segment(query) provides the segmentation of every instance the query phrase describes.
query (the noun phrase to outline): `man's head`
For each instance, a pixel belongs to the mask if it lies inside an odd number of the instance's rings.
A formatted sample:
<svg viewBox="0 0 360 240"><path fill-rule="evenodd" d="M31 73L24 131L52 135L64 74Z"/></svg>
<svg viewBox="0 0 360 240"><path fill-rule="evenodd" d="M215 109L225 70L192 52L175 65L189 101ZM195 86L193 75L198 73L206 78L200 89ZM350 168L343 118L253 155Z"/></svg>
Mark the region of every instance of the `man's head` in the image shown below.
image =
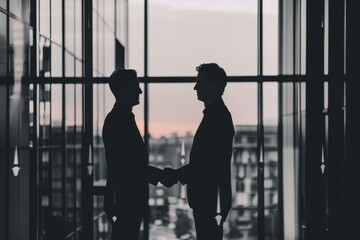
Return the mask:
<svg viewBox="0 0 360 240"><path fill-rule="evenodd" d="M197 81L193 89L197 91L198 98L199 100L205 102L209 100L217 97L221 97L227 84L226 74L223 68L222 68L215 63L205 63L196 67L196 70L198 73L196 81Z"/></svg>
<svg viewBox="0 0 360 240"><path fill-rule="evenodd" d="M131 69L118 69L111 74L110 79L109 86L117 101L123 104L131 107L135 105L139 104L139 96L142 92L139 86L139 82L137 78L137 74L135 70Z"/></svg>

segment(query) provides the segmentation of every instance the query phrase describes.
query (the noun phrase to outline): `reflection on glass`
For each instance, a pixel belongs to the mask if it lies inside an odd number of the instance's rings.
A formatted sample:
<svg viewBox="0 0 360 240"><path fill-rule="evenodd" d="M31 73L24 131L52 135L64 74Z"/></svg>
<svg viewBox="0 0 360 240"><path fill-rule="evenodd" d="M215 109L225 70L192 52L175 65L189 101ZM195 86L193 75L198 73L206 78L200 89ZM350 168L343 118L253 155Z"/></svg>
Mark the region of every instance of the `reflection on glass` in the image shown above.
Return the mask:
<svg viewBox="0 0 360 240"><path fill-rule="evenodd" d="M7 61L7 38L6 29L7 19L5 14L1 13L0 14L0 76L4 76L6 75Z"/></svg>
<svg viewBox="0 0 360 240"><path fill-rule="evenodd" d="M110 240L111 238L111 223L108 222L105 214L103 211L103 203L104 197L102 196L94 196L93 201L93 210L94 208L93 217L93 225L94 233L93 240L97 240L102 239Z"/></svg>
<svg viewBox="0 0 360 240"><path fill-rule="evenodd" d="M278 28L279 24L278 13L278 7L279 9L278 2L280 0L264 0L263 5L263 75L274 75L278 74L278 44L279 46L278 39Z"/></svg>
<svg viewBox="0 0 360 240"><path fill-rule="evenodd" d="M6 0L0 0L0 7L4 8L4 10L5 8L6 10L7 2Z"/></svg>
<svg viewBox="0 0 360 240"><path fill-rule="evenodd" d="M166 1L156 0L149 0L149 75L154 76L192 76L194 71L194 67L203 62L216 62L225 69L228 75L257 75L257 1L249 0L236 1L232 0L199 0L195 1L187 0ZM130 57L132 56L131 47L133 43L132 32L132 28L130 28ZM130 21L133 19L130 14Z"/></svg>
<svg viewBox="0 0 360 240"><path fill-rule="evenodd" d="M42 76L48 77L50 76L51 68L51 60L53 59L51 56L52 49L51 48L51 44L50 40L42 36L40 36L39 41L39 75Z"/></svg>
<svg viewBox="0 0 360 240"><path fill-rule="evenodd" d="M21 0L13 1L15 0L10 0L9 3L9 11L14 14L18 17L21 18L24 22L29 23L30 21L30 0Z"/></svg>

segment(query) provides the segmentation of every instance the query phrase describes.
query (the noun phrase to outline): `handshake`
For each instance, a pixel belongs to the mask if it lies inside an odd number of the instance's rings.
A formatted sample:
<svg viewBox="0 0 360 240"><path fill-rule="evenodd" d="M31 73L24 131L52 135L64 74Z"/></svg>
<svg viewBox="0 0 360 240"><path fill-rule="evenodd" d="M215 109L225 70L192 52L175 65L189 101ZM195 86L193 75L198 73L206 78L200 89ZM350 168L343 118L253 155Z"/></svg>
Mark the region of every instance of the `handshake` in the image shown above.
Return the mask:
<svg viewBox="0 0 360 240"><path fill-rule="evenodd" d="M165 186L168 188L172 186L179 181L178 171L174 169L168 167L162 170L161 171L159 178L159 182L160 182Z"/></svg>

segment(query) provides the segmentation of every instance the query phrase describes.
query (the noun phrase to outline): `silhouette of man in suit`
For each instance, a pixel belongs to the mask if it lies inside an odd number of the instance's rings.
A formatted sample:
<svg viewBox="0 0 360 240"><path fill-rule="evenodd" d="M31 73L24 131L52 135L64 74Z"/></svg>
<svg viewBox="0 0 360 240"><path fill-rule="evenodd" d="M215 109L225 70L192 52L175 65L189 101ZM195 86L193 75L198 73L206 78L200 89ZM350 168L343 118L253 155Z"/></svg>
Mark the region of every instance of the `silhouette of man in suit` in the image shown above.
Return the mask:
<svg viewBox="0 0 360 240"><path fill-rule="evenodd" d="M231 163L234 129L231 114L223 102L222 97L225 87L227 83L225 71L215 63L202 64L196 68L198 72L196 84L194 88L197 92L198 100L204 102L203 118L195 134L190 154L189 164L178 169L173 172L168 168L164 170L168 179L166 180L169 186L178 180L183 184L187 184L187 196L189 205L193 210L196 230L197 240L214 240L222 239L223 224L226 219L231 206L232 195L231 190ZM220 212L217 212L217 205L218 191L220 195ZM215 217L219 213L221 217L220 225L218 225Z"/></svg>
<svg viewBox="0 0 360 240"><path fill-rule="evenodd" d="M106 191L104 201L104 209L108 219L112 224L112 240L138 240L140 225L146 210L147 203L148 183L156 185L163 175L163 171L152 166L148 166L148 154L142 137L137 127L132 111L132 107L139 104L139 96L142 92L140 89L136 71L131 69L115 70L110 77L110 81L109 86L116 99L116 103L106 117L103 127L103 139L105 150L107 165L107 176Z"/></svg>

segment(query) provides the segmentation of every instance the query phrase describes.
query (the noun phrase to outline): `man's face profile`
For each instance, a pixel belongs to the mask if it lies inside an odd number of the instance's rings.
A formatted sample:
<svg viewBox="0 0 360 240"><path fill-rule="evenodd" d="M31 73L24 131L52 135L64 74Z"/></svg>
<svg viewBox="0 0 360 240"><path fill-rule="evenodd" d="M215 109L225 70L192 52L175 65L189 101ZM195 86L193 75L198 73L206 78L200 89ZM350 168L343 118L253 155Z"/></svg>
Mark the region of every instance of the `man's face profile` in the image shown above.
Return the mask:
<svg viewBox="0 0 360 240"><path fill-rule="evenodd" d="M203 102L209 99L215 92L215 85L210 83L206 78L206 74L202 72L199 72L196 79L196 84L193 89L197 91L197 96L198 100L203 101Z"/></svg>

